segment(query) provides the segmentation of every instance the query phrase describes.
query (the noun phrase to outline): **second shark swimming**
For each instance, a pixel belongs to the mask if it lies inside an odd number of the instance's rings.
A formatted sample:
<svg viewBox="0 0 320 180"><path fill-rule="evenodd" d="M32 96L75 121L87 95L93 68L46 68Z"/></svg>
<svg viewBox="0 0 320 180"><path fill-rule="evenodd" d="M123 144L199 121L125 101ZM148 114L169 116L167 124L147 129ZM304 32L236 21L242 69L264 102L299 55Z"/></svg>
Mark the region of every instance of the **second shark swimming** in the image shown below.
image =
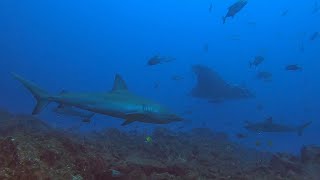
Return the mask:
<svg viewBox="0 0 320 180"><path fill-rule="evenodd" d="M39 113L51 102L55 102L62 105L73 107L92 112L106 115L126 120L121 125L127 125L135 121L147 123L160 124L165 124L173 122L178 122L183 120L182 118L168 110L165 106L142 97L140 97L130 92L127 87L125 82L119 74L116 75L113 87L110 92L98 93L71 93L67 92L56 95L51 95L31 81L29 81L18 75L13 73L13 77L21 83L22 83L25 88L29 90L37 101L37 103L32 113L34 115Z"/></svg>
<svg viewBox="0 0 320 180"><path fill-rule="evenodd" d="M312 122L311 121L304 124L298 126L294 126L286 125L278 123L273 122L273 120L271 116L264 121L255 123L246 121L246 125L245 128L250 131L261 133L262 132L297 132L300 137L302 134L304 129L309 126Z"/></svg>

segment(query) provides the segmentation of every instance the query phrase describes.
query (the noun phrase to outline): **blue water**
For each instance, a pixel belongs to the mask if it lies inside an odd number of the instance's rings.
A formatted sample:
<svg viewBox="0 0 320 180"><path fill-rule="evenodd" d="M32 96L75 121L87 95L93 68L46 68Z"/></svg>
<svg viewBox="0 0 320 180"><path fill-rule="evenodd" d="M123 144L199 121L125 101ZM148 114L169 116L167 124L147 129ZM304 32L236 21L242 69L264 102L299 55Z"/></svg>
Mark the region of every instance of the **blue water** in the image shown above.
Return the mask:
<svg viewBox="0 0 320 180"><path fill-rule="evenodd" d="M130 90L138 94L165 104L178 113L191 109L193 114L184 116L193 122L186 123L186 128L207 126L214 130L228 133L233 140L243 145L267 151L283 151L297 153L303 144L319 144L320 90L319 70L320 66L320 38L310 41L309 37L315 32L320 30L320 13L312 14L315 1L311 0L304 1L274 0L267 1L249 0L247 6L233 18L228 18L226 24L222 24L222 18L234 0L220 1L174 1L170 0L152 1L142 0L104 1L100 0L92 1L64 1L60 0L50 1L45 0L25 1L5 0L0 2L0 106L15 112L30 113L35 103L32 96L10 77L10 72L15 72L35 82L52 93L59 93L62 89L79 92L85 91L102 92L111 90L115 73L120 73L127 82ZM227 81L233 84L244 84L257 95L255 99L230 101L215 105L209 104L204 100L192 98L188 95L196 81L191 69L193 64L202 64L213 68ZM277 123L298 124L309 121L314 121L305 131L301 138L294 133L255 134L247 132L243 127L245 120L260 121L271 115ZM39 115L43 119L60 128L67 128L81 126L81 130L97 130L108 127L131 128L120 126L121 120L105 116L96 116L91 124L84 125L76 119L58 116L49 111L52 105ZM262 55L267 60L257 69L269 71L274 75L271 83L264 83L255 78L256 70L248 68L248 63L257 55ZM147 59L156 54L175 57L176 61L152 67L146 67ZM300 72L290 72L283 70L287 64L300 64L304 69ZM133 125L146 130L152 129L155 125L136 123ZM234 134L239 132L248 133L249 137L245 139L236 139ZM171 76L177 74L186 78L180 82L171 81ZM256 104L262 104L265 108L260 112L256 108ZM209 49L208 53L204 52L203 47L207 42ZM170 124L164 127L175 129L177 124ZM256 148L256 141L261 141L262 145ZM208 11L211 2L213 6L212 13ZM159 88L154 88L154 82L159 82ZM285 10L289 11L286 16L280 16ZM302 43L304 47L304 53L299 48ZM266 144L272 140L272 146Z"/></svg>

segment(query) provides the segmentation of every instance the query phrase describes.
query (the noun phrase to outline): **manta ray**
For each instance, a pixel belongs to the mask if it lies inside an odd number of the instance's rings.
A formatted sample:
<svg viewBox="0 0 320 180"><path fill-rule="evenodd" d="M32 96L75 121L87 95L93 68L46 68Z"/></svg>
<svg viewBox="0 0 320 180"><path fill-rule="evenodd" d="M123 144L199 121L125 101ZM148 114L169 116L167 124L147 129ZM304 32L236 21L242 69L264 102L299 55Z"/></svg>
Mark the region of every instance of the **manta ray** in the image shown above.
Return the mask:
<svg viewBox="0 0 320 180"><path fill-rule="evenodd" d="M191 94L193 97L205 99L209 100L211 102L219 102L224 100L239 99L253 98L254 96L252 92L245 88L240 86L228 84L218 73L208 67L207 67L203 65L195 65L191 67L193 71L196 75L197 82L195 87L192 89Z"/></svg>

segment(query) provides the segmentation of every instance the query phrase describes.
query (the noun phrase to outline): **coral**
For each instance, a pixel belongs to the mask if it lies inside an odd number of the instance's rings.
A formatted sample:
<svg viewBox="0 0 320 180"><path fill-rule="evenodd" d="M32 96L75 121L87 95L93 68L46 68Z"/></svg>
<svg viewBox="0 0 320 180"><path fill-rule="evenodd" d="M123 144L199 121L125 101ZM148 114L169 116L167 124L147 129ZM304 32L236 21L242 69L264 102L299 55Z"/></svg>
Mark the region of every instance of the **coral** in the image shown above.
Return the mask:
<svg viewBox="0 0 320 180"><path fill-rule="evenodd" d="M316 146L306 146L302 148L300 157L283 153L274 154L262 152L246 148L231 142L225 133L217 133L205 128L199 128L186 132L174 132L164 128L156 128L152 134L153 143L145 143L145 133L123 131L114 128L101 131L83 134L68 133L52 128L43 121L28 115L14 115L0 110L0 179L71 179L75 180L90 179L106 179L133 180L137 179L146 180L171 180L234 179L244 180L259 179L319 179L320 165L319 159L320 147Z"/></svg>

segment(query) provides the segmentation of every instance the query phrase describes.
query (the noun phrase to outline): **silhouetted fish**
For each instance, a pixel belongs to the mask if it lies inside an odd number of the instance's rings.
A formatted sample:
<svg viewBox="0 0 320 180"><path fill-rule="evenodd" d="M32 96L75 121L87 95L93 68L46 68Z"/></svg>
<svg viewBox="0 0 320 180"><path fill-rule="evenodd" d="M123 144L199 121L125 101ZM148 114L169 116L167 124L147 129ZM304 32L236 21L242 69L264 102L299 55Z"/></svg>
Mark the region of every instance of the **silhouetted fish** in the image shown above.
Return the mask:
<svg viewBox="0 0 320 180"><path fill-rule="evenodd" d="M152 66L160 64L169 62L174 61L174 58L161 56L157 55L156 55L152 57L148 60L147 64L148 66Z"/></svg>
<svg viewBox="0 0 320 180"><path fill-rule="evenodd" d="M174 75L170 78L175 81L180 81L184 79L185 78L179 75Z"/></svg>
<svg viewBox="0 0 320 180"><path fill-rule="evenodd" d="M268 82L272 80L272 74L269 72L265 71L262 71L258 72L256 76L257 76L258 79Z"/></svg>
<svg viewBox="0 0 320 180"><path fill-rule="evenodd" d="M288 14L288 10L284 10L281 14L281 16L286 16Z"/></svg>
<svg viewBox="0 0 320 180"><path fill-rule="evenodd" d="M320 7L317 1L315 1L314 7L312 12L313 14L317 13L320 9Z"/></svg>
<svg viewBox="0 0 320 180"><path fill-rule="evenodd" d="M264 60L264 57L260 56L256 56L252 62L249 62L250 67L254 66L255 67L256 67L261 64Z"/></svg>
<svg viewBox="0 0 320 180"><path fill-rule="evenodd" d="M237 133L236 136L237 138L242 139L247 138L249 136L247 134L241 133Z"/></svg>
<svg viewBox="0 0 320 180"><path fill-rule="evenodd" d="M315 32L310 36L309 40L310 38L310 41L312 41L318 38L319 34L319 32Z"/></svg>
<svg viewBox="0 0 320 180"><path fill-rule="evenodd" d="M203 47L204 52L208 53L207 52L209 51L209 47L208 43L205 43Z"/></svg>
<svg viewBox="0 0 320 180"><path fill-rule="evenodd" d="M227 13L223 18L223 24L225 23L227 18L229 17L233 17L232 18L238 13L242 10L247 3L247 0L239 0L236 2L228 8L228 12Z"/></svg>
<svg viewBox="0 0 320 180"><path fill-rule="evenodd" d="M302 69L302 67L301 67L296 64L291 64L293 65L288 65L286 66L286 70L291 71L303 70Z"/></svg>
<svg viewBox="0 0 320 180"><path fill-rule="evenodd" d="M211 13L213 8L213 4L211 3L210 2L209 11Z"/></svg>

